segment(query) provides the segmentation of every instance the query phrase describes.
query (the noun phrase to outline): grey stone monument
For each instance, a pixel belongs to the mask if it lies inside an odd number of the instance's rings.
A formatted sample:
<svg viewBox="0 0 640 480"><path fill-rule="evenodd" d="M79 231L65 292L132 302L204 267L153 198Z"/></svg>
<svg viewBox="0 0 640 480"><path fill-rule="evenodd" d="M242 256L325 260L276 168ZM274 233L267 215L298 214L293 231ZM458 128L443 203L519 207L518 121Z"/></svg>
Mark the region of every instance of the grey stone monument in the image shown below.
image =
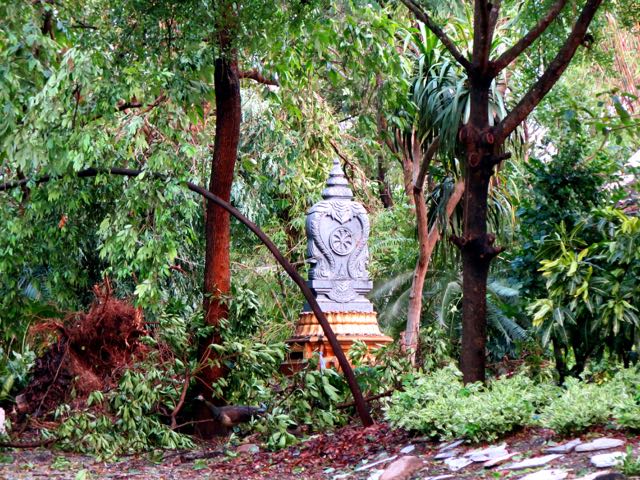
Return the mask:
<svg viewBox="0 0 640 480"><path fill-rule="evenodd" d="M362 204L353 201L353 195L338 160L335 160L326 185L322 193L323 200L312 206L308 213L306 223L308 262L312 265L310 270L308 284L314 293L323 312L373 312L373 304L364 296L373 288L367 269L369 254L367 243L370 230L368 215ZM306 303L303 311L310 311L310 307Z"/></svg>
<svg viewBox="0 0 640 480"><path fill-rule="evenodd" d="M306 228L308 239L307 249L308 261L311 265L308 282L343 351L347 352L356 341L364 341L369 351L393 341L381 332L377 323L377 317L372 304L365 296L373 288L367 269L369 254L367 243L370 229L368 216L363 206L353 200L353 195L338 160L334 160L327 184L322 193L323 199L311 207L307 215ZM293 336L287 340L290 348L288 359L282 364L282 371L290 373L299 370L309 359L318 353L322 358L325 366L339 368L333 349L308 304L305 304L298 320Z"/></svg>

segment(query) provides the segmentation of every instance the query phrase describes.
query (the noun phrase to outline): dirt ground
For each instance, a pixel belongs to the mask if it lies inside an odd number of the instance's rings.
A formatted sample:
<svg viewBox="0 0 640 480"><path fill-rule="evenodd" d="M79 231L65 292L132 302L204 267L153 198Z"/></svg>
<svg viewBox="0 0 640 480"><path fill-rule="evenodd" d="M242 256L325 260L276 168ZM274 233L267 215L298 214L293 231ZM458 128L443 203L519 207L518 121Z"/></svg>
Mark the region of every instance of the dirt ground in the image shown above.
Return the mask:
<svg viewBox="0 0 640 480"><path fill-rule="evenodd" d="M452 474L454 479L518 479L529 473L543 468L514 471L484 469L481 464L474 464L457 472L450 472L444 463L432 459L441 445L426 438L413 436L401 430L391 429L387 424L378 424L368 428L349 426L335 432L314 436L299 444L278 452L236 453L236 446L216 447L203 444L201 450L185 452L157 452L141 456L122 457L109 463L100 462L91 457L42 448L27 450L7 450L0 452L0 479L73 479L77 480L106 478L123 479L240 479L244 480L263 479L275 480L282 479L351 479L362 480L371 478L375 468L357 469L379 460L403 454L401 449L414 448L410 453L424 460L425 466L413 475L411 479L421 479L444 474ZM543 454L543 449L553 441L562 442L562 438L554 437L552 431L537 429L523 431L504 439L510 451L519 452L515 460ZM579 478L597 470L588 462L592 453L570 453L550 464L545 468L562 468L569 472L569 479ZM640 437L599 428L580 437L584 440L606 436L620 438L638 454ZM478 445L461 447L475 449Z"/></svg>

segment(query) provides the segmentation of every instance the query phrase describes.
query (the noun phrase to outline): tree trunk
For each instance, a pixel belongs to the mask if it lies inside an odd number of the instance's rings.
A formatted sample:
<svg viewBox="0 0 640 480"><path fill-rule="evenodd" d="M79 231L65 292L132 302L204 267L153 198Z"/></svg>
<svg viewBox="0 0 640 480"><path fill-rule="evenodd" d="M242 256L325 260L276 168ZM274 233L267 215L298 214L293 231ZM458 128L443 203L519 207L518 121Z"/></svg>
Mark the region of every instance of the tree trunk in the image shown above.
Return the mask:
<svg viewBox="0 0 640 480"><path fill-rule="evenodd" d="M229 203L239 140L241 116L241 104L237 57L235 51L223 49L223 55L215 61L216 131L209 190L216 195ZM206 323L215 327L219 325L221 319L226 318L228 311L227 298L230 293L230 216L225 210L209 201L206 207L205 233L206 239L204 282L204 311ZM205 368L199 376L206 390L210 391L210 385L224 374L222 367ZM206 339L201 346L201 359L204 363L209 360L211 351L208 347L212 343L220 343L220 331L216 328L210 338Z"/></svg>
<svg viewBox="0 0 640 480"><path fill-rule="evenodd" d="M486 230L488 178L476 169L469 168L465 180L465 220L462 250L463 268L462 329L462 338L461 367L464 383L485 382L486 311L486 288L490 259L484 255L483 248L487 242L487 235Z"/></svg>
<svg viewBox="0 0 640 480"><path fill-rule="evenodd" d="M429 231L428 226L428 218L423 185L414 185L414 197L416 208L416 216L419 245L419 257L413 277L409 298L407 318L407 324L404 336L404 349L409 352L409 359L414 366L417 352L422 305L422 300L425 280L434 248L440 238L440 226L437 219ZM453 191L447 202L446 209L446 219L450 218L463 193L464 183L459 181L455 186Z"/></svg>
<svg viewBox="0 0 640 480"><path fill-rule="evenodd" d="M409 297L409 302L407 316L407 323L404 338L404 347L408 354L411 364L415 366L416 353L418 345L419 331L422 307L422 299L425 279L429 264L435 241L431 242L428 233L428 215L423 188L415 185L413 194L415 206L418 235L419 249L419 255L412 281Z"/></svg>
<svg viewBox="0 0 640 480"><path fill-rule="evenodd" d="M465 383L485 381L486 311L486 287L490 263L499 250L492 246L495 236L487 234L488 190L494 164L491 136L487 134L489 128L488 119L489 91L490 80L485 74L471 75L471 113L469 123L461 129L460 135L466 150L464 208L464 229L463 238L453 240L461 249L463 264L462 335L461 369Z"/></svg>
<svg viewBox="0 0 640 480"><path fill-rule="evenodd" d="M567 375L567 369L563 351L560 343L556 337L552 338L552 343L555 362L556 366L556 370L558 374L558 384L563 385Z"/></svg>

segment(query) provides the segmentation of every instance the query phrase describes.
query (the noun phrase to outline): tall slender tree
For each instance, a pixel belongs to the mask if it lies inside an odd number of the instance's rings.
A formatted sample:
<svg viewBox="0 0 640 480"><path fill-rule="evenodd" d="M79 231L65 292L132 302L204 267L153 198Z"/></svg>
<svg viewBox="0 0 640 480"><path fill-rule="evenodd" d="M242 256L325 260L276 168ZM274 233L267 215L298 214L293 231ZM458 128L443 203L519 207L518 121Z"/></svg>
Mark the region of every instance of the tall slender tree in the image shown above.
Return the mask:
<svg viewBox="0 0 640 480"><path fill-rule="evenodd" d="M216 27L218 48L219 53L215 61L214 74L214 81L216 112L216 123L214 147L210 173L209 190L213 193L229 203L239 143L241 116L240 80L237 49L235 36L238 26L238 17L232 2L222 2L219 7L218 23ZM205 233L204 310L206 323L218 328L221 319L227 316L226 296L230 293L231 287L230 256L230 217L228 212L209 200L206 206ZM211 351L208 346L212 343L220 343L220 330L215 328L212 337L205 340L201 347L201 361L206 361ZM223 374L222 369L218 366L204 369L201 377L202 381L209 385Z"/></svg>
<svg viewBox="0 0 640 480"><path fill-rule="evenodd" d="M489 113L490 88L495 78L537 40L558 17L565 6L567 0L556 0L532 28L512 46L496 58L490 56L496 27L499 21L501 1L474 0L473 45L470 58L465 55L422 6L411 0L401 0L406 7L437 36L453 57L467 72L469 78L470 100L470 114L468 122L460 128L459 139L465 150L464 175L465 187L463 196L464 220L463 236L451 238L460 249L463 262L463 322L461 368L465 382L484 381L487 314L486 297L486 285L491 262L504 248L494 245L495 235L487 231L488 189L495 167L511 155L505 151L505 142L509 136L529 115L563 74L584 39L590 25L603 0L586 0L571 30L555 57L507 116L493 126Z"/></svg>

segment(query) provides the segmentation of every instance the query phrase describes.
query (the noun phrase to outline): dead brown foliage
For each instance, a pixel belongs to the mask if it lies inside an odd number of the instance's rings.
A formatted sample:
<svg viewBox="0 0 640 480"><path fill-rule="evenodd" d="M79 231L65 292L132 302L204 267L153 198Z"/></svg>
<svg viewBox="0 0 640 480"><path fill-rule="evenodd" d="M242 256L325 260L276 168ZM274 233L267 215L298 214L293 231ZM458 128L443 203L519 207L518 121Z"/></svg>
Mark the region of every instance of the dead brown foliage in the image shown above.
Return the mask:
<svg viewBox="0 0 640 480"><path fill-rule="evenodd" d="M109 281L105 280L103 284L94 286L95 299L87 313L79 312L68 315L63 322L51 320L35 326L31 331L32 335L53 335L55 340L36 361L31 373L31 382L16 399L19 413L39 416L51 411L60 404L70 400L74 391L76 400L83 400L92 391L105 390L115 385L123 370L146 353L146 348L138 339L146 333L141 310L126 301L115 298Z"/></svg>

